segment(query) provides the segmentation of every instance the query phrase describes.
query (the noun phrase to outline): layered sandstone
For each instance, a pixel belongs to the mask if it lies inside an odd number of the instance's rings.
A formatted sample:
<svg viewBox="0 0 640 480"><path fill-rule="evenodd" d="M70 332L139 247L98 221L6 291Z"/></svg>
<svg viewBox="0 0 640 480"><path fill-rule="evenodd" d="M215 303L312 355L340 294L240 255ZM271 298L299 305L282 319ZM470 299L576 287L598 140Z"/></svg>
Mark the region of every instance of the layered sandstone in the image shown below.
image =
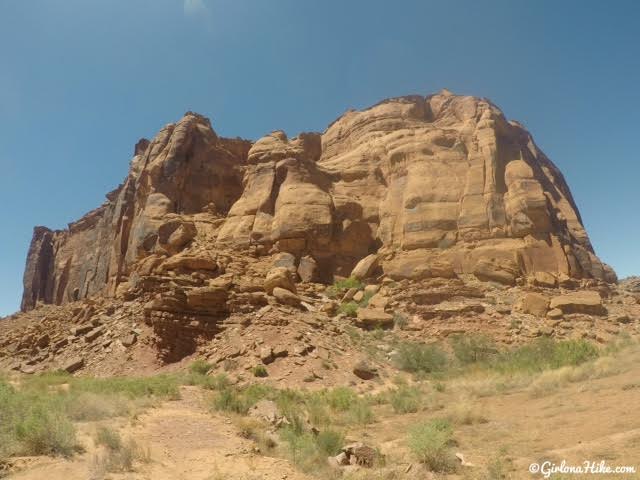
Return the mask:
<svg viewBox="0 0 640 480"><path fill-rule="evenodd" d="M174 311L197 329L215 328L216 319L233 310L234 295L262 302L251 285L229 293L226 287L210 283L228 277L229 255L243 251L258 259L281 251L292 255L294 273L303 258L305 278L330 282L334 275L348 276L359 261L372 254L377 271L395 279L453 278L461 274L474 274L478 279L510 284L538 276L554 284L582 278L615 282L615 273L596 257L569 189L560 171L539 149L528 132L519 123L508 121L497 107L485 99L442 92L427 97L413 96L390 99L362 111L348 111L321 133L306 133L292 139L279 130L255 142L218 137L205 117L189 112L179 122L164 127L153 141L139 141L125 183L109 194L104 204L60 232L37 226L29 251L24 279L23 311L33 309L37 303L63 304L92 296L136 295L143 291L160 297L147 307L160 329L171 326Z"/></svg>

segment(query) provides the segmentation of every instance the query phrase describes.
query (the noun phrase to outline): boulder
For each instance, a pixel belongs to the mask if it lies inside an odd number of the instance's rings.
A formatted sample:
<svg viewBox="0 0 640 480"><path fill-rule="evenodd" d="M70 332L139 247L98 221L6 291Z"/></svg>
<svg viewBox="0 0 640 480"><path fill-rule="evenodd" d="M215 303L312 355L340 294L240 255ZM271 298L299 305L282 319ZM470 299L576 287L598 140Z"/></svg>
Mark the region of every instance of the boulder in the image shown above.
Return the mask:
<svg viewBox="0 0 640 480"><path fill-rule="evenodd" d="M137 335L134 333L130 333L122 338L121 341L122 345L126 347L130 347L134 345L136 343L137 339Z"/></svg>
<svg viewBox="0 0 640 480"><path fill-rule="evenodd" d="M368 360L362 359L355 364L352 371L359 378L366 380L370 380L378 376L378 371L376 367L371 364Z"/></svg>
<svg viewBox="0 0 640 480"><path fill-rule="evenodd" d="M288 290L279 287L275 287L272 293L275 298L278 302L282 304L296 307L300 305L301 301L300 297L294 293Z"/></svg>
<svg viewBox="0 0 640 480"><path fill-rule="evenodd" d="M264 282L264 289L268 294L273 294L274 288L278 287L295 293L296 290L292 275L289 269L282 267L275 267L268 272Z"/></svg>
<svg viewBox="0 0 640 480"><path fill-rule="evenodd" d="M354 442L356 443L349 444L343 447L342 451L348 456L350 465L354 465L370 468L374 466L378 457L378 453L377 450L361 442Z"/></svg>
<svg viewBox="0 0 640 480"><path fill-rule="evenodd" d="M548 311L550 302L549 298L541 294L533 292L529 292L520 299L520 309L523 313L530 314L540 317L544 317Z"/></svg>
<svg viewBox="0 0 640 480"><path fill-rule="evenodd" d="M84 324L86 325L74 326L76 327L71 327L70 331L72 336L80 336L85 334L89 332L94 328L92 324Z"/></svg>
<svg viewBox="0 0 640 480"><path fill-rule="evenodd" d="M253 418L255 418L277 427L283 423L285 419L280 413L278 407L274 401L265 399L260 400L248 410L247 415Z"/></svg>
<svg viewBox="0 0 640 480"><path fill-rule="evenodd" d="M313 257L309 256L303 256L300 260L297 272L302 282L306 282L306 283L318 281L318 266L316 261Z"/></svg>
<svg viewBox="0 0 640 480"><path fill-rule="evenodd" d="M376 254L370 254L358 262L351 272L351 276L361 280L367 278L373 274L379 263L379 256Z"/></svg>
<svg viewBox="0 0 640 480"><path fill-rule="evenodd" d="M61 369L69 373L72 373L80 369L84 366L84 359L81 357L73 357L65 362L62 366Z"/></svg>
<svg viewBox="0 0 640 480"><path fill-rule="evenodd" d="M261 360L265 365L273 362L275 358L274 356L272 347L268 346L264 347L260 350L259 355Z"/></svg>
<svg viewBox="0 0 640 480"><path fill-rule="evenodd" d="M296 262L296 256L288 252L280 252L274 257L273 264L273 268L285 268L290 271L292 275L295 275L297 271Z"/></svg>
<svg viewBox="0 0 640 480"><path fill-rule="evenodd" d="M512 264L502 264L489 259L481 259L476 265L473 271L474 275L480 280L485 281L491 281L507 285L515 285L517 276L517 270Z"/></svg>
<svg viewBox="0 0 640 480"><path fill-rule="evenodd" d="M540 271L534 273L533 278L533 284L539 286L549 288L553 288L557 285L557 280L556 276L549 272Z"/></svg>
<svg viewBox="0 0 640 480"><path fill-rule="evenodd" d="M578 291L560 295L552 298L550 304L550 309L559 309L565 314L578 313L594 315L606 315L607 311L602 302L602 299L599 293L595 291Z"/></svg>
<svg viewBox="0 0 640 480"><path fill-rule="evenodd" d="M394 325L393 316L381 309L371 308L358 308L357 315L355 322L359 327L369 330L377 328L393 328Z"/></svg>
<svg viewBox="0 0 640 480"><path fill-rule="evenodd" d="M199 252L193 253L185 251L164 260L159 268L162 272L177 271L197 271L199 270L213 272L218 270L219 268L216 258L207 252Z"/></svg>
<svg viewBox="0 0 640 480"><path fill-rule="evenodd" d="M549 319L556 320L561 319L563 316L563 311L558 308L553 308L547 312L547 316Z"/></svg>
<svg viewBox="0 0 640 480"><path fill-rule="evenodd" d="M104 333L104 327L100 326L102 327L96 327L86 334L84 338L88 341L91 342L93 341Z"/></svg>
<svg viewBox="0 0 640 480"><path fill-rule="evenodd" d="M345 293L342 298L342 302L348 302L352 300L358 291L358 289L356 288L349 288Z"/></svg>
<svg viewBox="0 0 640 480"><path fill-rule="evenodd" d="M195 311L213 314L222 314L227 312L228 289L224 286L211 286L192 288L186 292L186 303L188 308Z"/></svg>

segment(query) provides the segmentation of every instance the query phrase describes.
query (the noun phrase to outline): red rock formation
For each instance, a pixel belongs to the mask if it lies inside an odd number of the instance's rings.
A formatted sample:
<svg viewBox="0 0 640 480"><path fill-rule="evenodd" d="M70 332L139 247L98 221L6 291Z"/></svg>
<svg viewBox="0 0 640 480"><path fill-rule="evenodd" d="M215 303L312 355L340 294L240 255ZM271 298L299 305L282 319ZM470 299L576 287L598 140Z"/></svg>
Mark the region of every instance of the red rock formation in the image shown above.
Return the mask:
<svg viewBox="0 0 640 480"><path fill-rule="evenodd" d="M595 256L569 188L557 167L538 149L529 133L519 123L507 121L498 108L483 99L444 92L426 97L414 96L386 100L368 109L347 112L320 134L303 134L291 140L282 132L275 132L253 143L218 137L205 117L189 112L177 123L164 127L153 141L139 141L125 182L107 196L107 202L61 232L36 227L27 260L22 310L32 309L37 302L61 304L97 294L112 295L137 285L140 276L181 272L223 272L223 266L201 253L250 248L258 255L281 250L315 263L315 277L329 279L333 274L347 275L360 259L377 252L382 270L394 278L450 277L463 273L474 273L478 278L514 284L518 278L546 271L556 278L593 278L614 282L616 274Z"/></svg>

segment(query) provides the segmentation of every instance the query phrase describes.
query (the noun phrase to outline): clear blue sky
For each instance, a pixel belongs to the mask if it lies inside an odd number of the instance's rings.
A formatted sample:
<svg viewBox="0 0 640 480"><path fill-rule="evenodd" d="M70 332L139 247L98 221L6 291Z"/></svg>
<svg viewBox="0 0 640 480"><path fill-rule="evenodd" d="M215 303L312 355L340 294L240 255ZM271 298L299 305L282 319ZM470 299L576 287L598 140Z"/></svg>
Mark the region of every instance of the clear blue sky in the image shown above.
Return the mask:
<svg viewBox="0 0 640 480"><path fill-rule="evenodd" d="M290 135L309 130L322 130L348 107L362 108L387 97L413 93L427 94L445 87L457 93L489 97L511 118L521 121L564 173L573 192L597 253L623 276L640 273L640 163L638 142L640 121L640 1L501 1L259 0L0 0L0 315L18 309L24 262L34 224L60 228L103 202L104 194L124 180L134 144L141 137L152 137L164 124L177 120L187 109L209 115L218 134L256 139L274 129L284 129Z"/></svg>

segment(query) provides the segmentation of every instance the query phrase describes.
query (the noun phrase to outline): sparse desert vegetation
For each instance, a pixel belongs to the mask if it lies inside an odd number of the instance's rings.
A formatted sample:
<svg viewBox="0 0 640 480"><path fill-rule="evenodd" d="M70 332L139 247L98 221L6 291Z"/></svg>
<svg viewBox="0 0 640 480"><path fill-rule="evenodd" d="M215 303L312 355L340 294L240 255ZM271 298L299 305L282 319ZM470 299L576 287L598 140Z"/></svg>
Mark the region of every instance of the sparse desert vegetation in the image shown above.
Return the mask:
<svg viewBox="0 0 640 480"><path fill-rule="evenodd" d="M152 452L130 434L119 433L125 427L116 419L135 420L143 412L179 398L181 387L203 392L202 400L209 403L210 418L229 418L239 438L254 445L255 454L266 459L286 459L303 474L321 478L416 478L417 472L490 479L519 478L513 455L506 446L488 443L481 447L488 452L481 462L470 450L469 435L491 438L491 432L500 422L485 402L504 401L514 395L536 402L577 385L582 389L593 388L592 381L618 375L639 366L640 348L626 336L602 348L582 340L558 341L542 338L531 344L507 350L497 348L486 339L456 337L446 344L398 343L391 332L382 336L369 331L360 341L387 339L401 354L390 361L407 372L379 384L377 391L365 393L348 386L308 389L278 388L252 370L253 381L235 384L224 374L216 373L209 363L196 359L184 373L143 378L84 378L56 372L28 377L4 378L0 381L0 430L2 462L17 455L44 455L82 457L87 446L78 434L78 422L95 425L89 464L95 478L102 478L111 472L130 472L154 463ZM357 471L345 470L327 458L340 459L346 444L360 440L368 447L375 463ZM618 389L625 392L638 392L627 380ZM461 450L473 460L457 456Z"/></svg>

